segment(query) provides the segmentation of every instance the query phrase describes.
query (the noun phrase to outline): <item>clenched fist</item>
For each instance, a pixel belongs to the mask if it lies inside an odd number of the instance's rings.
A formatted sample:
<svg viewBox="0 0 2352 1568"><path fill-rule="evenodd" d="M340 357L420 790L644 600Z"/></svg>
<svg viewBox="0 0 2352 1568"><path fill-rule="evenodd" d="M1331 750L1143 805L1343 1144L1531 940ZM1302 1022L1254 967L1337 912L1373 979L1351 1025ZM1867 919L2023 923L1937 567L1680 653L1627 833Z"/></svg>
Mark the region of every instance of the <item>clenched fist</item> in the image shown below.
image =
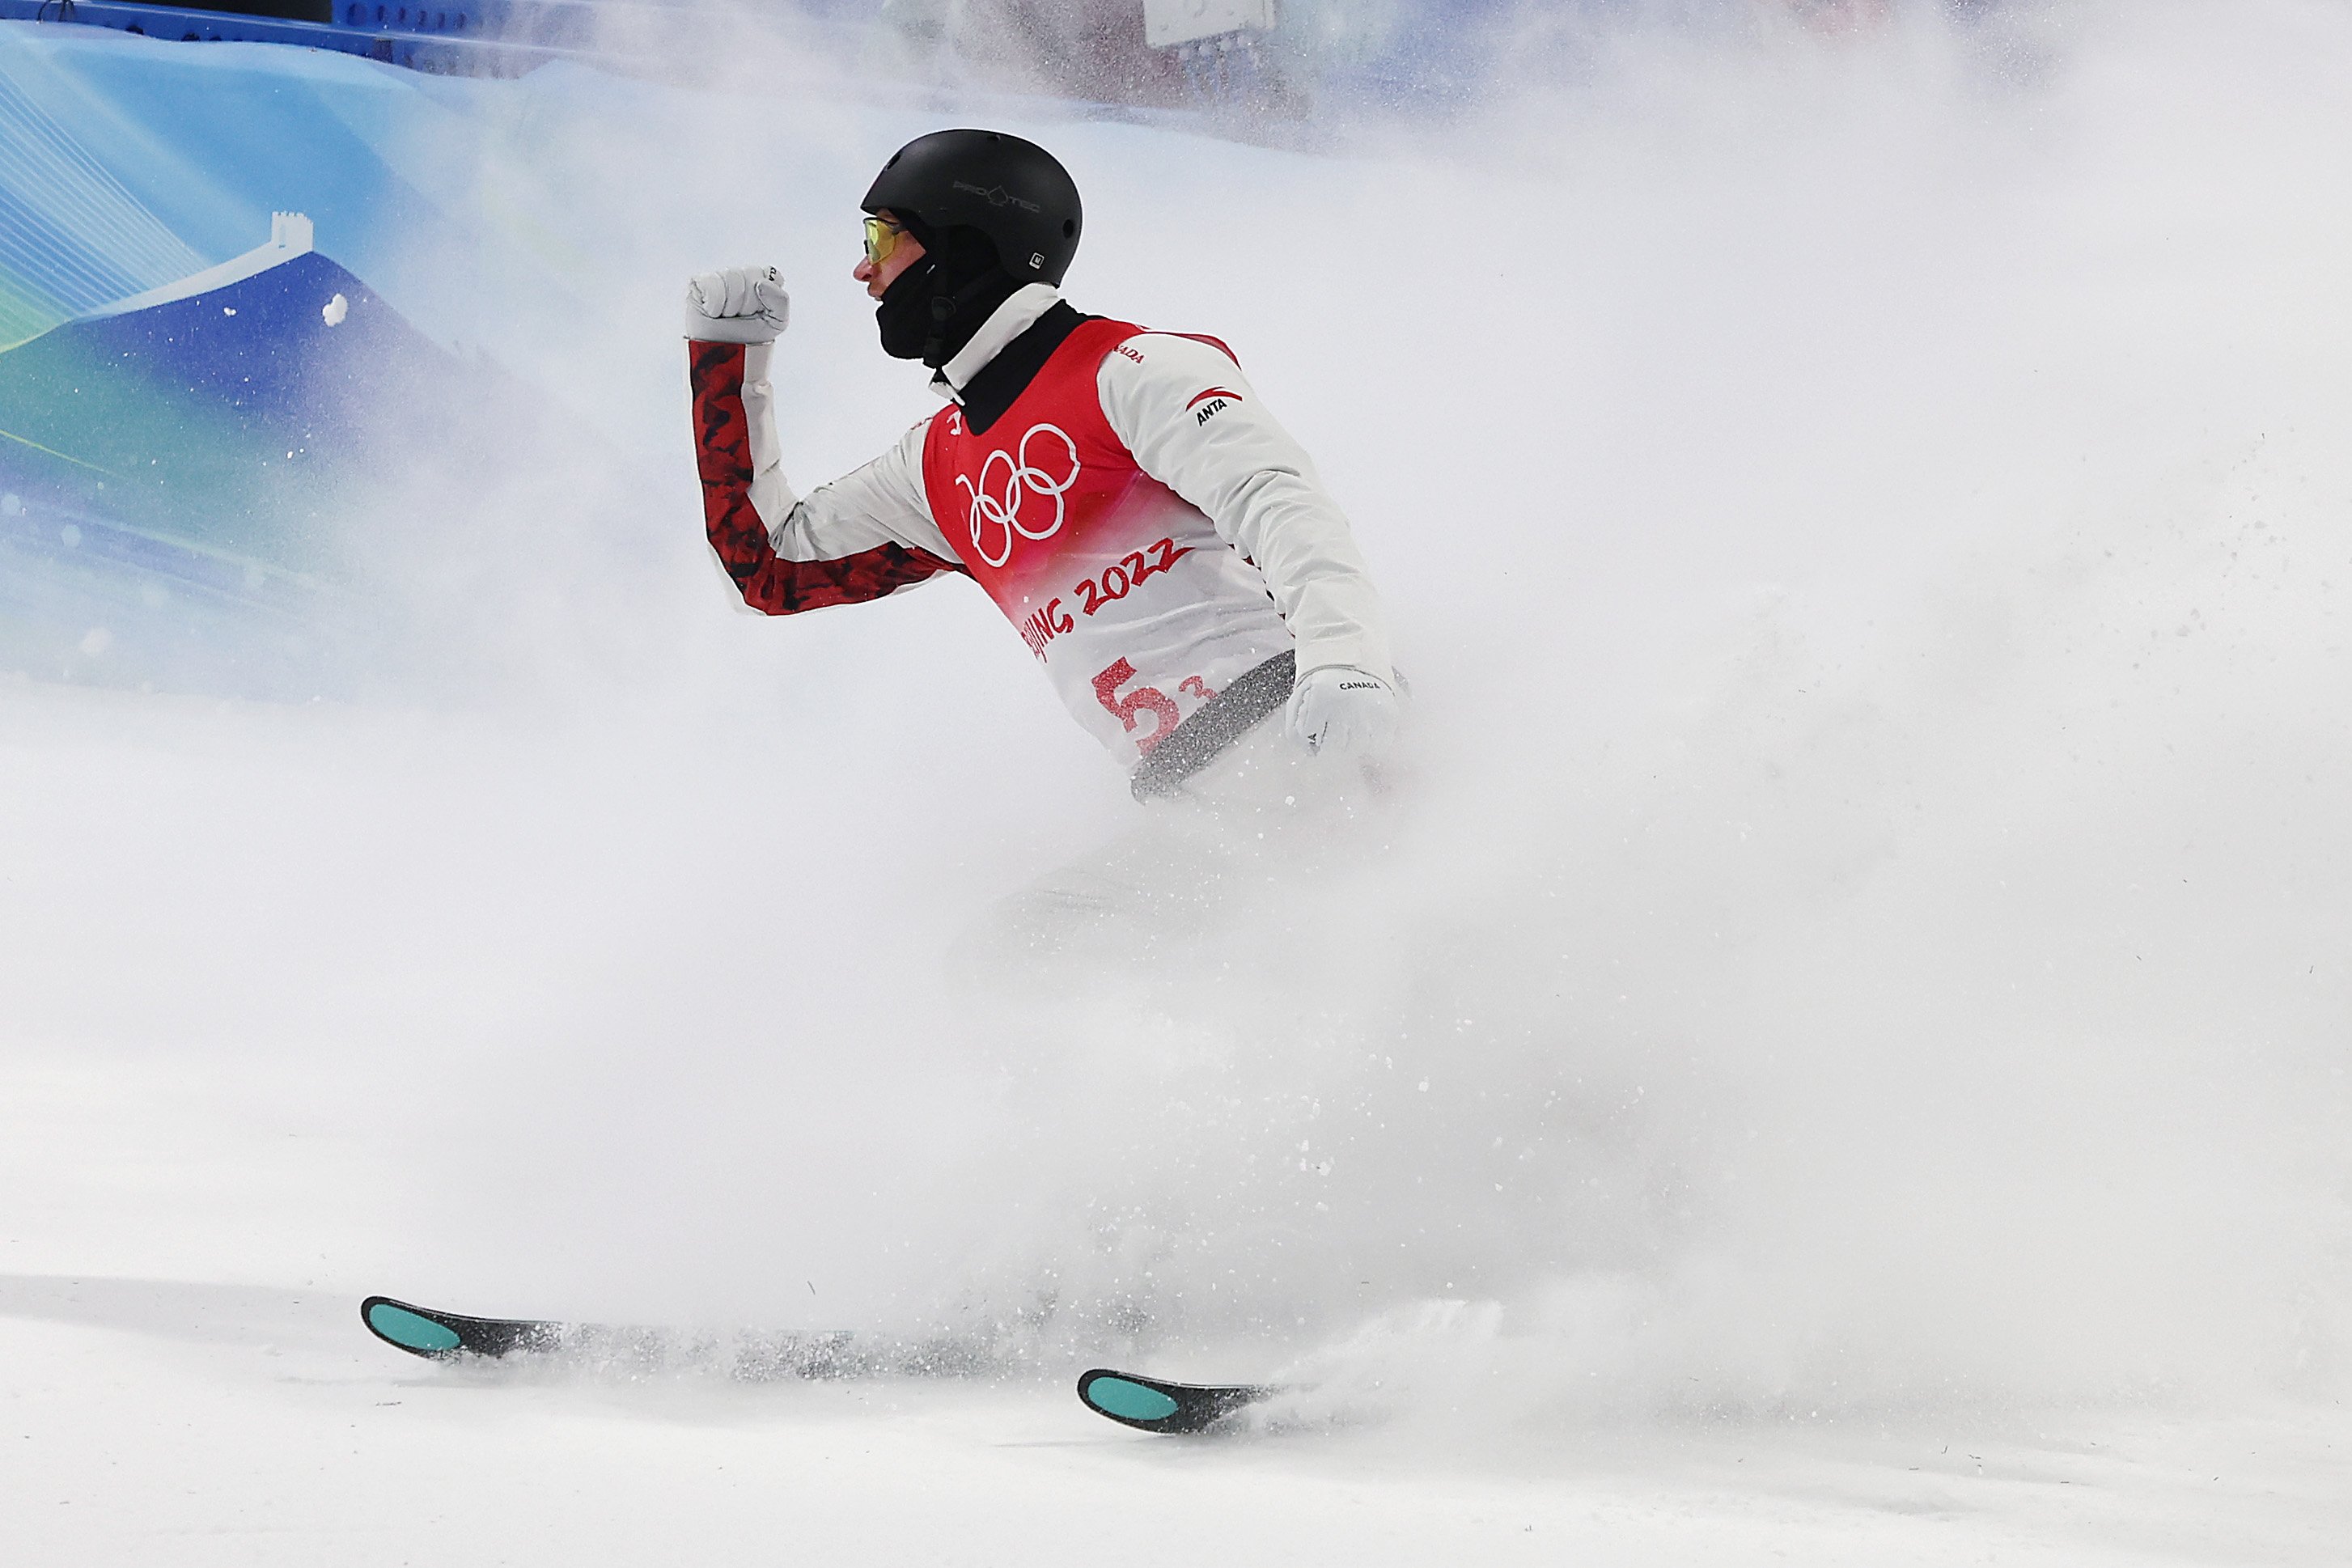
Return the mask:
<svg viewBox="0 0 2352 1568"><path fill-rule="evenodd" d="M750 343L770 342L787 327L789 298L775 268L736 268L695 276L687 289L687 336L695 341Z"/></svg>

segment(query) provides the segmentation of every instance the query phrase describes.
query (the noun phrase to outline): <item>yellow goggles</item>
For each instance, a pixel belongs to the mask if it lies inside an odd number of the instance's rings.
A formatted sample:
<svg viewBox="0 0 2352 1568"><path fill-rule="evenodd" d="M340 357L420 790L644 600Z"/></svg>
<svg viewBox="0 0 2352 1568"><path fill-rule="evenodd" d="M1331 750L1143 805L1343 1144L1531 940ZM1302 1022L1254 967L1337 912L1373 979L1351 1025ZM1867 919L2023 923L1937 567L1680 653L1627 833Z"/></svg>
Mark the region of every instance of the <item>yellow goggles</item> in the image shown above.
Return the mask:
<svg viewBox="0 0 2352 1568"><path fill-rule="evenodd" d="M877 216L868 216L864 221L865 252L867 262L876 268L882 268L908 233L903 226Z"/></svg>

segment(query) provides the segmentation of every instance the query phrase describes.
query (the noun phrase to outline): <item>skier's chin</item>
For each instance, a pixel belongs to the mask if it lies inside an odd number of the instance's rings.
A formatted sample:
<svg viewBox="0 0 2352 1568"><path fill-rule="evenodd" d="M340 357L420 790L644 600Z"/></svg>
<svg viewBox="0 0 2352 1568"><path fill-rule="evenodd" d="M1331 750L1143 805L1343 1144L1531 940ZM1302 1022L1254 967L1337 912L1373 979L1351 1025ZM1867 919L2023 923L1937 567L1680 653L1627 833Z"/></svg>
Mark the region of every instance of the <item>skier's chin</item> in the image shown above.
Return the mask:
<svg viewBox="0 0 2352 1568"><path fill-rule="evenodd" d="M890 356L901 360L921 360L934 330L929 306L934 289L932 276L938 268L926 260L910 267L888 286L877 300L876 317L882 350Z"/></svg>

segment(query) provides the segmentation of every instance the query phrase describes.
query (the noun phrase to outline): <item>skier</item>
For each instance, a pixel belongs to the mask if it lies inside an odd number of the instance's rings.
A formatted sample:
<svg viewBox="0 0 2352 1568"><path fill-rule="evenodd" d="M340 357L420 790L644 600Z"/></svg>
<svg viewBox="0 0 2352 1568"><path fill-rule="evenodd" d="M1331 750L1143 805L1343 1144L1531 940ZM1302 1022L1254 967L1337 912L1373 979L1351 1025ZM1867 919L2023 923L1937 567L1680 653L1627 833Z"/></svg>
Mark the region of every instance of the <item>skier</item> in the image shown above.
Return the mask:
<svg viewBox="0 0 2352 1568"><path fill-rule="evenodd" d="M919 137L888 160L864 199L866 252L852 272L875 300L883 351L927 364L945 405L878 458L801 499L781 473L770 377L774 339L787 325L788 297L774 268L739 268L695 277L688 288L688 331L698 458L709 544L750 607L778 616L877 598L948 574L972 577L1016 627L1074 715L1128 768L1137 799L1176 796L1213 803L1254 775L1290 779L1307 754L1370 759L1391 741L1400 714L1381 605L1347 522L1297 442L1274 420L1223 342L1078 313L1057 291L1082 235L1080 196L1067 171L1040 146L998 132L950 129Z"/></svg>

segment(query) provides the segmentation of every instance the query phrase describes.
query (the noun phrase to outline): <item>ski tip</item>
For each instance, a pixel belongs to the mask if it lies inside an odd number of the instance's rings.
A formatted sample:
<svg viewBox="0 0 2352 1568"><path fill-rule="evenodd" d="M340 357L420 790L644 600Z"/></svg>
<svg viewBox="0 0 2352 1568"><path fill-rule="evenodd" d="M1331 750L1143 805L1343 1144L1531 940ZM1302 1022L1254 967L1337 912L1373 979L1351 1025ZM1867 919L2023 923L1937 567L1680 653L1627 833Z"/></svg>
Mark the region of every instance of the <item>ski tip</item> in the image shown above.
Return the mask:
<svg viewBox="0 0 2352 1568"><path fill-rule="evenodd" d="M1136 1429L1159 1434L1195 1434L1203 1432L1230 1413L1267 1397L1274 1389L1244 1384L1211 1385L1180 1384L1099 1367L1087 1372L1078 1379L1077 1393L1081 1402L1099 1415Z"/></svg>
<svg viewBox="0 0 2352 1568"><path fill-rule="evenodd" d="M404 1352L432 1359L456 1354L463 1349L463 1339L457 1330L430 1314L428 1310L383 1296L369 1296L361 1304L360 1312L363 1324L377 1337Z"/></svg>

